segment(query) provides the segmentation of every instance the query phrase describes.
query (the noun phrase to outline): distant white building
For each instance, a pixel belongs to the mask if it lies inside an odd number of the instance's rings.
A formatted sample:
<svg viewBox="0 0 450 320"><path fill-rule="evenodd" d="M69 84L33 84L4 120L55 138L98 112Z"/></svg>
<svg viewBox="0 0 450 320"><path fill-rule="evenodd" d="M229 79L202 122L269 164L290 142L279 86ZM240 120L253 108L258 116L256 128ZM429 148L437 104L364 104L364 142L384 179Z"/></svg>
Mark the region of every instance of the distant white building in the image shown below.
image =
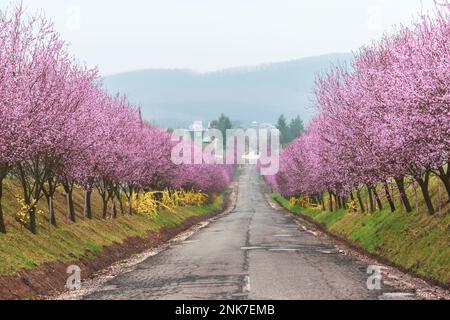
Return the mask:
<svg viewBox="0 0 450 320"><path fill-rule="evenodd" d="M203 126L203 122L199 120L195 121L189 126L188 131L192 133L193 134L201 134L203 138L202 137L202 142L205 143L211 143L212 141L211 137L208 135L207 131L210 126L210 123L208 123L208 128L206 128Z"/></svg>
<svg viewBox="0 0 450 320"><path fill-rule="evenodd" d="M204 131L203 124L203 122L201 121L194 121L189 127L189 131L194 132L200 132Z"/></svg>
<svg viewBox="0 0 450 320"><path fill-rule="evenodd" d="M251 125L251 128L256 129L266 129L268 130L275 129L277 128L273 125L269 123L261 122L263 123L258 123L257 121L253 121Z"/></svg>
<svg viewBox="0 0 450 320"><path fill-rule="evenodd" d="M268 130L275 129L277 128L273 125L269 123L260 123L258 128L261 129L266 129Z"/></svg>

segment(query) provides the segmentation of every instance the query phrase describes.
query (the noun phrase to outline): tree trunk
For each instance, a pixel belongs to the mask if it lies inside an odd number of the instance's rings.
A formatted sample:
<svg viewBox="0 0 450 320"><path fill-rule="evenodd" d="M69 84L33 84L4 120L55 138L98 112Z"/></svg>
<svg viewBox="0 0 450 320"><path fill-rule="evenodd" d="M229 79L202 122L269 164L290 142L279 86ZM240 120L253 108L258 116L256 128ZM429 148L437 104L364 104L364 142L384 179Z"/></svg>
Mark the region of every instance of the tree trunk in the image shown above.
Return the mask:
<svg viewBox="0 0 450 320"><path fill-rule="evenodd" d="M391 196L387 182L384 182L384 188L386 196L387 199L390 206L391 212L395 212L396 209L395 206L394 202Z"/></svg>
<svg viewBox="0 0 450 320"><path fill-rule="evenodd" d="M28 211L29 215L29 229L33 234L37 234L37 230L36 215L36 207L34 204L31 208L30 206Z"/></svg>
<svg viewBox="0 0 450 320"><path fill-rule="evenodd" d="M349 195L350 193L350 198L353 204L355 202L355 198L353 193L353 189L351 189ZM357 213L355 212L357 212L357 209L355 208L353 208L353 212Z"/></svg>
<svg viewBox="0 0 450 320"><path fill-rule="evenodd" d="M56 191L56 181L53 177L49 177L47 180L48 184L48 188L45 186L42 187L42 190L47 202L49 218L50 223L55 227L57 227L56 217L54 207L54 195Z"/></svg>
<svg viewBox="0 0 450 320"><path fill-rule="evenodd" d="M427 206L428 212L431 216L432 215L436 212L433 206L429 192L428 186L429 184L429 179L430 173L428 172L426 173L425 174L425 178L419 177L415 177L416 181L419 183L425 202Z"/></svg>
<svg viewBox="0 0 450 320"><path fill-rule="evenodd" d="M320 200L322 208L322 211L326 211L325 203L324 198L324 194L321 194L320 196Z"/></svg>
<svg viewBox="0 0 450 320"><path fill-rule="evenodd" d="M106 196L102 195L102 219L106 220L107 216L107 205L108 199L107 201Z"/></svg>
<svg viewBox="0 0 450 320"><path fill-rule="evenodd" d="M438 176L443 183L447 192L448 197L448 201L446 202L450 202L450 163L448 164L447 173L445 171L443 167L439 168L439 172Z"/></svg>
<svg viewBox="0 0 450 320"><path fill-rule="evenodd" d="M0 233L6 233L6 227L4 221L3 215L2 202L3 184L3 180L4 178L0 176Z"/></svg>
<svg viewBox="0 0 450 320"><path fill-rule="evenodd" d="M332 212L333 212L333 198L332 200L333 195L332 195L331 191L327 192L329 193L329 211Z"/></svg>
<svg viewBox="0 0 450 320"><path fill-rule="evenodd" d="M50 223L55 227L57 227L56 214L55 216L54 204L53 195L49 195L47 198L48 207L50 219Z"/></svg>
<svg viewBox="0 0 450 320"><path fill-rule="evenodd" d="M407 212L410 213L412 210L412 208L406 193L404 185L404 178L402 177L401 178L397 178L393 179L395 180L398 187L402 202L404 205Z"/></svg>
<svg viewBox="0 0 450 320"><path fill-rule="evenodd" d="M117 198L118 198L121 214L124 215L125 213L123 203L120 193L118 193Z"/></svg>
<svg viewBox="0 0 450 320"><path fill-rule="evenodd" d="M129 215L132 215L133 213L133 207L132 203L133 197L133 188L131 187L129 188L130 196L128 205Z"/></svg>
<svg viewBox="0 0 450 320"><path fill-rule="evenodd" d="M335 195L335 201L337 205L338 210L339 209L342 209L341 197L337 195Z"/></svg>
<svg viewBox="0 0 450 320"><path fill-rule="evenodd" d="M373 190L373 194L377 204L379 211L382 211L383 210L383 206L380 198L376 189L376 186L374 186Z"/></svg>
<svg viewBox="0 0 450 320"><path fill-rule="evenodd" d="M116 204L113 196L112 198L112 206L111 211L112 209L111 214L111 216L114 220L117 216L117 213Z"/></svg>
<svg viewBox="0 0 450 320"><path fill-rule="evenodd" d="M368 196L369 198L370 213L374 213L375 209L373 198L372 192L372 188L367 185Z"/></svg>
<svg viewBox="0 0 450 320"><path fill-rule="evenodd" d="M356 192L357 196L357 197L362 214L363 213L365 213L365 207L361 197L360 191L358 188Z"/></svg>
<svg viewBox="0 0 450 320"><path fill-rule="evenodd" d="M72 222L76 222L76 218L74 208L73 197L72 192L71 190L66 193L67 204L68 216L68 217Z"/></svg>
<svg viewBox="0 0 450 320"><path fill-rule="evenodd" d="M92 219L92 210L91 201L92 191L89 190L88 192L86 189L85 193L84 210L84 216L89 219Z"/></svg>
<svg viewBox="0 0 450 320"><path fill-rule="evenodd" d="M63 186L66 193L67 205L67 215L71 222L76 222L76 217L74 208L73 195L73 184L69 183L63 183Z"/></svg>
<svg viewBox="0 0 450 320"><path fill-rule="evenodd" d="M347 202L346 204L347 200L346 197L342 196L344 197L341 197L342 203L342 208L346 210L347 208Z"/></svg>

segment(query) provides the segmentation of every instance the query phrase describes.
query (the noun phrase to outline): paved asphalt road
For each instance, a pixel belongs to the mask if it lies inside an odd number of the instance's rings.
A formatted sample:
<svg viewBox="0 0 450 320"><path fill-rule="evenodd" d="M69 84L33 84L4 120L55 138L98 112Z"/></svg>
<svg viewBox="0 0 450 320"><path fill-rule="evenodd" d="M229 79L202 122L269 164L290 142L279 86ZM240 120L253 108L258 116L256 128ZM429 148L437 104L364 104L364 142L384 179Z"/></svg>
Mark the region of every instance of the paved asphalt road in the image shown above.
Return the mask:
<svg viewBox="0 0 450 320"><path fill-rule="evenodd" d="M396 291L392 287L381 290L368 290L366 286L367 276L367 265L353 258L339 253L334 246L299 228L292 217L274 209L268 204L262 191L262 181L254 167L245 167L239 179L237 205L233 212L213 222L184 242L173 246L139 264L130 272L122 274L109 281L95 292L88 295L83 299L376 299L386 291Z"/></svg>

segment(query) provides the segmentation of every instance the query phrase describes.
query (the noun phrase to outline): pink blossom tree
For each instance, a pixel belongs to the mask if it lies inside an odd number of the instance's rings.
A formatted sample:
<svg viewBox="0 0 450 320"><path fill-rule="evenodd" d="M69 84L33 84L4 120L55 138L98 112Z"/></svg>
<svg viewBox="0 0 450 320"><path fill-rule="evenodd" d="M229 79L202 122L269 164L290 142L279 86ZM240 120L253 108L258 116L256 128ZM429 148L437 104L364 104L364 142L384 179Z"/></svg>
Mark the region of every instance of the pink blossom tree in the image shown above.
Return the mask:
<svg viewBox="0 0 450 320"><path fill-rule="evenodd" d="M406 191L405 180L415 180L419 185L429 213L434 214L434 209L428 189L430 174L436 174L445 186L450 200L449 186L450 126L449 97L450 27L448 9L437 12L436 18L422 17L410 28L401 27L395 35L388 36L370 46L361 49L351 64L338 66L317 80L315 91L315 103L321 114L310 125L307 133L286 148L281 156L281 169L276 178L270 180L283 195L297 194L316 195L326 191L335 198L337 207L344 207L346 195L352 197L355 189L361 209L366 211L358 191L364 186L367 188L371 213L378 207L381 211L382 205L376 186L382 185L392 212L396 209L388 187L388 181L395 180L404 206L409 213L412 209ZM330 210L334 207L330 196Z"/></svg>

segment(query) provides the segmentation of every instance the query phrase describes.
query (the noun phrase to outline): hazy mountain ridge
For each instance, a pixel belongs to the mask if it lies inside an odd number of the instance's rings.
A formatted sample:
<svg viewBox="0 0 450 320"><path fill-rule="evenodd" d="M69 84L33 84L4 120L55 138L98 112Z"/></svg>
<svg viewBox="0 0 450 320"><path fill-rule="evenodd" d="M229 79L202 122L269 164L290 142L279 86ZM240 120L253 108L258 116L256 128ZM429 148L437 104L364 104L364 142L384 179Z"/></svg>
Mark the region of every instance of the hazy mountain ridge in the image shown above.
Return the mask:
<svg viewBox="0 0 450 320"><path fill-rule="evenodd" d="M143 115L148 120L165 127L177 127L184 126L195 120L202 120L207 121L217 118L222 111L232 118L247 123L254 121L275 122L277 117L282 113L289 117L299 114L305 121L309 120L314 113L310 100L316 74L324 72L339 61L348 61L352 58L351 54L331 54L321 56L268 64L252 67L242 67L222 70L206 73L197 73L191 70L181 69L158 69L140 70L109 76L104 79L105 86L111 94L119 92L128 96L130 100L142 106Z"/></svg>

